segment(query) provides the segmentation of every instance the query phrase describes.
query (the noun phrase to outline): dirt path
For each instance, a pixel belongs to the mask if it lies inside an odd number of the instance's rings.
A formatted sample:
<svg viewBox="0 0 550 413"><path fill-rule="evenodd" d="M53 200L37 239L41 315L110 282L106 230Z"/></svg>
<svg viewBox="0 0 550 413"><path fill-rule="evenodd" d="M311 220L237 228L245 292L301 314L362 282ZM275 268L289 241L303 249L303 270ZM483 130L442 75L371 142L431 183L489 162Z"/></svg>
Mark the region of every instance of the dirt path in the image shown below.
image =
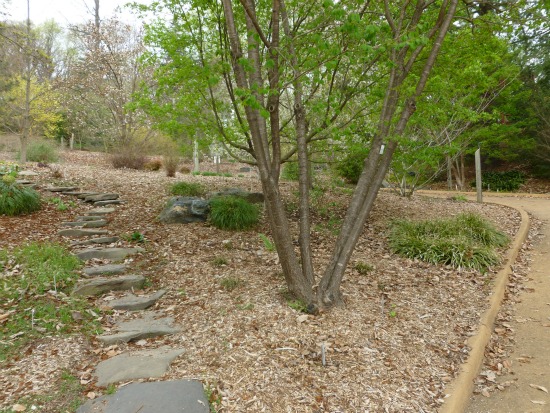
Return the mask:
<svg viewBox="0 0 550 413"><path fill-rule="evenodd" d="M485 197L484 201L497 203L522 208L543 222L541 232L543 236L533 247L531 268L528 276L527 289L520 297L520 302L516 304L514 321L510 323L515 332L515 346L510 358L512 365L512 374L499 378L498 381L515 380L515 383L501 392L494 393L488 398L480 394L472 396L467 413L534 413L550 411L550 394L529 385L542 386L550 391L550 326L550 277L550 199L539 197Z"/></svg>

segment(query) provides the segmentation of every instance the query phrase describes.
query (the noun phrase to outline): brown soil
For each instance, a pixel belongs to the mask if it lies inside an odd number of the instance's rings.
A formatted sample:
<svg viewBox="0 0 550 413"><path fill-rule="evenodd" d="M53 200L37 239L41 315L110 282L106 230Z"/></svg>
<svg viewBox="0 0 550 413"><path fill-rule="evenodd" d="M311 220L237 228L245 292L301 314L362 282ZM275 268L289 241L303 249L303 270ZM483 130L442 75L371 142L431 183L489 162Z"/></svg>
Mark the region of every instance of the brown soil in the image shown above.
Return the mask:
<svg viewBox="0 0 550 413"><path fill-rule="evenodd" d="M253 171L229 178L177 175L176 179L164 177L163 173L112 169L100 153L66 152L63 163L49 168L31 167L40 173L39 181L44 183L76 183L85 189L118 192L127 202L112 215L108 228L113 234L129 234L138 230L147 238L146 253L130 261L134 270L149 277L154 284L150 289L167 288L169 292L157 305L157 309L175 317L183 327L183 333L144 342L105 347L93 338L73 337L46 337L25 349L18 358L2 365L0 408L11 406L24 396L46 394L57 387L62 370L78 377L85 387L83 394L99 395L106 390L93 387L92 372L97 363L128 348L170 346L186 350L163 379L199 378L219 397L224 412L347 412L362 411L385 412L435 412L442 405L445 385L453 378L468 352L465 342L475 329L480 315L485 308L493 270L486 276L474 271L462 271L401 258L392 254L386 243L387 225L394 218L415 219L454 215L462 211L475 211L487 217L513 237L518 227L519 214L510 208L419 197L407 200L388 193L382 193L358 244L342 286L347 306L313 317L304 315L289 307L284 298L285 287L276 254L266 250L258 233L270 235L265 220L256 230L244 232L224 232L204 224L162 225L156 219L167 199L167 186L178 180L199 181L212 190L236 186L259 191L259 183ZM89 207L80 204L63 213L48 203L40 212L25 217L0 217L0 248L11 248L27 241L55 241L60 222L69 220ZM327 189L315 199L315 218L313 230L315 268L321 272L335 238L331 223L345 212L348 191L327 185ZM285 183L282 189L290 208L296 201L294 183ZM239 278L240 285L230 292L220 284L227 277ZM375 269L364 276L354 266L358 263L370 263ZM122 314L116 313L102 320L107 329ZM41 406L41 411L57 411L53 402ZM326 366L321 363L321 345L327 349ZM54 170L63 175L62 182L53 178ZM228 163L223 168L238 170L238 165ZM223 258L227 263L218 267L216 258ZM110 298L112 294L97 300L98 305Z"/></svg>

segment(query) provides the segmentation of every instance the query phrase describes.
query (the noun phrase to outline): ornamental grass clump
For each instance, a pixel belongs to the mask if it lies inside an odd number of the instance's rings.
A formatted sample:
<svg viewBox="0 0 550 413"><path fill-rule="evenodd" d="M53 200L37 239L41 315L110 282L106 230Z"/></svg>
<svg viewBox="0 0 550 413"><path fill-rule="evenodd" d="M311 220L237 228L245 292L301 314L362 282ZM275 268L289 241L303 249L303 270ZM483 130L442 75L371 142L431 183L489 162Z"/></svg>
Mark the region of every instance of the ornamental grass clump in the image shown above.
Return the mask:
<svg viewBox="0 0 550 413"><path fill-rule="evenodd" d="M40 197L38 193L32 189L16 184L12 178L6 178L10 175L5 175L0 182L0 215L16 216L30 213L40 209L41 205Z"/></svg>
<svg viewBox="0 0 550 413"><path fill-rule="evenodd" d="M192 183L180 181L170 186L170 194L178 196L200 196L204 195L205 191L204 187L199 183Z"/></svg>
<svg viewBox="0 0 550 413"><path fill-rule="evenodd" d="M210 202L210 222L217 228L225 230L244 230L252 227L258 223L259 217L259 210L257 206L241 198L232 196L214 197Z"/></svg>
<svg viewBox="0 0 550 413"><path fill-rule="evenodd" d="M508 237L503 233L499 231L489 222L478 215L470 213L465 213L450 219L414 222L402 220L393 222L390 233L390 246L394 252L403 256L436 264L450 265L456 268L472 268L484 272L490 267L499 263L499 256L496 249L505 246L509 241Z"/></svg>

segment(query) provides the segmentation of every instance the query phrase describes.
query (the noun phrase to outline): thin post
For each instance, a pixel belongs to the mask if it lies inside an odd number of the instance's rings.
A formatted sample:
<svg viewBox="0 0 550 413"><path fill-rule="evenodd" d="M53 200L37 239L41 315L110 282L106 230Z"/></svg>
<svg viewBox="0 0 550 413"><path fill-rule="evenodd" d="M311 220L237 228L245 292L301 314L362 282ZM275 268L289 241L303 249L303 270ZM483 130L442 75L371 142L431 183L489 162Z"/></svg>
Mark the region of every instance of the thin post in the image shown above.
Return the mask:
<svg viewBox="0 0 550 413"><path fill-rule="evenodd" d="M477 198L477 202L481 203L483 202L482 187L481 168L481 164L480 149L478 149L475 153L475 162L476 180Z"/></svg>

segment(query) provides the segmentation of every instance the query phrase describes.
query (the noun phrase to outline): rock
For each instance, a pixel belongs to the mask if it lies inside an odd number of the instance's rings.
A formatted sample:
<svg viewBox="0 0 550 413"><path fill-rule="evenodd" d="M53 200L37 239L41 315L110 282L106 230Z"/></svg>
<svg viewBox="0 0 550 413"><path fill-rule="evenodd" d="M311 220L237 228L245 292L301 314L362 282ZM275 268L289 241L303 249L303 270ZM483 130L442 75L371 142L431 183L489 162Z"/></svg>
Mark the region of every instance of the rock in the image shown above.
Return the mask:
<svg viewBox="0 0 550 413"><path fill-rule="evenodd" d="M29 176L38 176L39 174L33 171L28 170L18 171L18 176L22 177Z"/></svg>
<svg viewBox="0 0 550 413"><path fill-rule="evenodd" d="M97 206L116 205L118 205L123 203L125 202L117 199L115 200L107 200L94 202L94 205Z"/></svg>
<svg viewBox="0 0 550 413"><path fill-rule="evenodd" d="M92 202L94 203L99 201L116 200L119 198L119 194L113 193L99 193L101 194L89 195L84 198L85 203L86 202Z"/></svg>
<svg viewBox="0 0 550 413"><path fill-rule="evenodd" d="M251 168L249 167L241 167L239 170L239 172L250 172L251 170Z"/></svg>
<svg viewBox="0 0 550 413"><path fill-rule="evenodd" d="M137 383L132 383L119 389L112 395L105 395L93 400L88 401L77 409L77 413L175 413L210 413L209 403L201 383L196 380L178 380L176 381L168 381Z"/></svg>
<svg viewBox="0 0 550 413"><path fill-rule="evenodd" d="M166 290L160 290L153 294L146 296L137 296L130 294L119 299L113 300L107 303L107 306L112 308L116 310L124 310L135 311L145 309L151 306L163 296L166 292Z"/></svg>
<svg viewBox="0 0 550 413"><path fill-rule="evenodd" d="M146 251L142 248L136 247L138 248L93 248L84 250L75 254L80 260L84 261L96 258L101 259L107 259L115 261L119 261L125 259L128 255L132 255L141 252Z"/></svg>
<svg viewBox="0 0 550 413"><path fill-rule="evenodd" d="M108 230L86 229L63 229L65 230L61 230L56 233L60 236L71 237L82 237L96 235L104 235L108 234Z"/></svg>
<svg viewBox="0 0 550 413"><path fill-rule="evenodd" d="M146 312L142 318L133 319L129 321L122 322L116 325L117 333L102 335L97 337L98 340L108 345L119 343L123 343L153 337L177 333L179 329L172 326L174 321L172 317L163 317L156 312Z"/></svg>
<svg viewBox="0 0 550 413"><path fill-rule="evenodd" d="M64 193L69 191L73 191L77 189L78 189L78 187L70 186L66 186L62 187L46 187L45 189L51 192L60 192Z"/></svg>
<svg viewBox="0 0 550 413"><path fill-rule="evenodd" d="M167 224L176 223L206 222L209 210L209 206L208 202L202 199L194 197L172 197L168 202L166 207L159 216L160 221Z"/></svg>
<svg viewBox="0 0 550 413"><path fill-rule="evenodd" d="M85 222L63 222L62 221L61 226L68 227L83 227L84 223Z"/></svg>
<svg viewBox="0 0 550 413"><path fill-rule="evenodd" d="M19 179L15 181L16 184L23 185L34 185L34 181L24 180Z"/></svg>
<svg viewBox="0 0 550 413"><path fill-rule="evenodd" d="M222 196L233 196L237 197L242 198L251 203L264 203L264 197L263 193L259 192L249 192L239 188L228 188L217 192L212 192L207 195L209 199Z"/></svg>
<svg viewBox="0 0 550 413"><path fill-rule="evenodd" d="M80 216L76 217L75 221L92 221L104 219L101 215L86 215L84 216Z"/></svg>
<svg viewBox="0 0 550 413"><path fill-rule="evenodd" d="M71 243L71 246L87 245L100 244L110 244L119 241L120 238L116 236L112 236L114 237L106 237L94 238L87 240L76 242Z"/></svg>
<svg viewBox="0 0 550 413"><path fill-rule="evenodd" d="M80 280L73 291L73 295L88 296L98 295L110 291L129 290L133 288L138 289L142 288L145 282L145 277L138 275L124 275L116 277L101 277L85 280Z"/></svg>
<svg viewBox="0 0 550 413"><path fill-rule="evenodd" d="M66 191L62 194L67 195L77 196L82 195L91 195L91 193L90 192L76 191Z"/></svg>
<svg viewBox="0 0 550 413"><path fill-rule="evenodd" d="M91 215L89 216L98 215L103 215L115 212L115 208L108 208L102 207L100 208L95 208L86 212L86 215Z"/></svg>
<svg viewBox="0 0 550 413"><path fill-rule="evenodd" d="M94 276L105 274L118 274L126 272L126 266L123 264L106 264L108 265L103 265L91 267L87 267L83 269L84 274L89 277Z"/></svg>
<svg viewBox="0 0 550 413"><path fill-rule="evenodd" d="M84 200L86 197L94 195L98 195L101 193L95 192L83 192L79 195L77 195L77 198L80 199Z"/></svg>
<svg viewBox="0 0 550 413"><path fill-rule="evenodd" d="M97 385L102 386L121 381L125 381L142 378L160 377L167 371L171 362L184 352L180 349L172 349L168 347L162 347L158 349L141 351L129 354L125 353L106 360L98 364L95 373L97 377ZM155 410L155 412L164 412L161 410Z"/></svg>
<svg viewBox="0 0 550 413"><path fill-rule="evenodd" d="M106 226L108 223L108 221L104 219L99 219L99 220L80 222L82 223L84 228L98 228Z"/></svg>

